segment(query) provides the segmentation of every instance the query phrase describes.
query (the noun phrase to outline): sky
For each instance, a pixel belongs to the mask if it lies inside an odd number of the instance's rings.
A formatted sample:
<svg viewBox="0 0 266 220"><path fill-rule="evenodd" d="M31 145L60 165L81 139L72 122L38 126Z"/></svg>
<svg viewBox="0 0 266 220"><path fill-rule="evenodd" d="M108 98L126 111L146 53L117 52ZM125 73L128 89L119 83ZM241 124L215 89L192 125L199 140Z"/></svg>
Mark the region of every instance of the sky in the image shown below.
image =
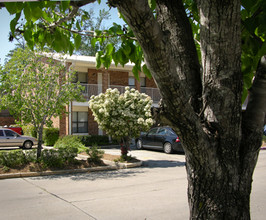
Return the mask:
<svg viewBox="0 0 266 220"><path fill-rule="evenodd" d="M4 8L3 8L1 9L0 10L0 58L0 64L3 65L4 63L5 57L8 53L11 50L15 48L16 41L15 39L12 43L8 41L10 29L9 25L11 20L14 18L14 14L13 16L9 15L8 11ZM120 24L121 24L125 23L118 17L118 13L116 9L112 8L110 11L111 19L104 22L103 25L105 27L109 27L111 26L113 22ZM103 9L109 10L109 8L106 4L106 0L102 0L102 2L100 5L96 2L85 7L86 9L88 8L92 8L95 12L95 17L99 16L98 15L98 10Z"/></svg>

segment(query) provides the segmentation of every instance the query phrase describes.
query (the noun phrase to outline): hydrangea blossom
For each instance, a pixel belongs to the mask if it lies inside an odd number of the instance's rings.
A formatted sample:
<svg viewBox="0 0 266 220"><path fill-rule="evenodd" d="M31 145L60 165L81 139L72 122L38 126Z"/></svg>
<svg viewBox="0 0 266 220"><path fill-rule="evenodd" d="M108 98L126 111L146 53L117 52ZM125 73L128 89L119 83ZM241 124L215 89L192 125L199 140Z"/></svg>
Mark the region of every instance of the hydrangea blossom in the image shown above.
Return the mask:
<svg viewBox="0 0 266 220"><path fill-rule="evenodd" d="M153 123L151 112L152 100L147 94L141 93L137 90L126 87L125 89L125 93L120 94L119 89L107 89L104 94L102 93L97 96L93 96L90 98L89 105L94 117L100 128L104 130L106 133L115 138L131 137L132 138L139 136L140 131L144 131L149 129Z"/></svg>

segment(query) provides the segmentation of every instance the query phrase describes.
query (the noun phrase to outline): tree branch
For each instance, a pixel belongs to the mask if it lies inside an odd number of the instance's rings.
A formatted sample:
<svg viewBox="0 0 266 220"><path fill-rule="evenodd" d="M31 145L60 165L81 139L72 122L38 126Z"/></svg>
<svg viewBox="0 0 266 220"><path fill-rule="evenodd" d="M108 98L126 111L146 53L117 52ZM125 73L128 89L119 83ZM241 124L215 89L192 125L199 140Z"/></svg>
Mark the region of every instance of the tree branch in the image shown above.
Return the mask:
<svg viewBox="0 0 266 220"><path fill-rule="evenodd" d="M80 7L82 7L88 4L96 2L96 0L82 0L78 1L70 1L70 5ZM4 2L0 2L0 9L5 7L5 3ZM56 1L57 4L59 4L62 2L60 1ZM43 0L37 0L35 1L40 1L40 2Z"/></svg>
<svg viewBox="0 0 266 220"><path fill-rule="evenodd" d="M73 4L73 8L72 10L69 14L69 15L62 18L58 21L52 24L47 27L49 29L53 29L58 26L67 21L70 20L75 17L79 9L79 7L74 5Z"/></svg>

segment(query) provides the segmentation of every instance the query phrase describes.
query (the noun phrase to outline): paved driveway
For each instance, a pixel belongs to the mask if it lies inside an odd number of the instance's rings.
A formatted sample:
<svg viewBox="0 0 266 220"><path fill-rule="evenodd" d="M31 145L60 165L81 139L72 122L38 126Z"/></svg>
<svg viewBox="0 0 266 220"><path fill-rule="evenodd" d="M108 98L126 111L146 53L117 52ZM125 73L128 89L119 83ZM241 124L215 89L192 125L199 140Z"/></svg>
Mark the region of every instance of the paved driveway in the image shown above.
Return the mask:
<svg viewBox="0 0 266 220"><path fill-rule="evenodd" d="M12 179L0 180L0 207L1 219L23 219L27 220L36 219L40 220L53 219L67 220L70 219L84 220L88 219L109 220L148 220L175 219L179 220L188 219L187 188L186 174L184 164L184 155L175 154L169 155L160 152L143 150L143 151L132 150L131 154L145 161L144 167L113 171L82 174L64 175L40 177ZM254 180L251 198L251 209L252 219L257 220L264 219L266 212L264 206L266 195L265 185L266 177L265 169L266 165L266 151L262 151L254 175ZM109 149L105 151L119 154L119 150L115 149Z"/></svg>

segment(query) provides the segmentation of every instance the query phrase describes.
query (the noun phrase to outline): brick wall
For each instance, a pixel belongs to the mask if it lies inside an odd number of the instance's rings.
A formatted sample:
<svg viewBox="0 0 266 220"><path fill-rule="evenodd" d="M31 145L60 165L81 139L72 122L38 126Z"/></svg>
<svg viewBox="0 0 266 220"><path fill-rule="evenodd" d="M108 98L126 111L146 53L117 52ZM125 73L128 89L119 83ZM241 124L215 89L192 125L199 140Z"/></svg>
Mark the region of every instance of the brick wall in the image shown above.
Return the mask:
<svg viewBox="0 0 266 220"><path fill-rule="evenodd" d="M98 135L98 125L96 121L94 121L94 115L93 117L92 112L89 108L88 113L88 133L91 135Z"/></svg>
<svg viewBox="0 0 266 220"><path fill-rule="evenodd" d="M15 123L15 119L12 117L0 117L0 126L4 126L7 125L8 126L16 124Z"/></svg>
<svg viewBox="0 0 266 220"><path fill-rule="evenodd" d="M146 76L146 87L157 88L156 84L153 79L154 78L148 79Z"/></svg>
<svg viewBox="0 0 266 220"><path fill-rule="evenodd" d="M60 122L59 130L59 134L60 136L64 136L68 134L67 129L68 126L66 125L68 124L67 121L67 117L65 113L63 113L62 116L59 117L59 124Z"/></svg>
<svg viewBox="0 0 266 220"><path fill-rule="evenodd" d="M88 69L88 84L97 84L97 74L99 71L100 70L92 69Z"/></svg>
<svg viewBox="0 0 266 220"><path fill-rule="evenodd" d="M110 85L114 85L127 86L128 84L128 72L120 71L108 71L110 75Z"/></svg>

